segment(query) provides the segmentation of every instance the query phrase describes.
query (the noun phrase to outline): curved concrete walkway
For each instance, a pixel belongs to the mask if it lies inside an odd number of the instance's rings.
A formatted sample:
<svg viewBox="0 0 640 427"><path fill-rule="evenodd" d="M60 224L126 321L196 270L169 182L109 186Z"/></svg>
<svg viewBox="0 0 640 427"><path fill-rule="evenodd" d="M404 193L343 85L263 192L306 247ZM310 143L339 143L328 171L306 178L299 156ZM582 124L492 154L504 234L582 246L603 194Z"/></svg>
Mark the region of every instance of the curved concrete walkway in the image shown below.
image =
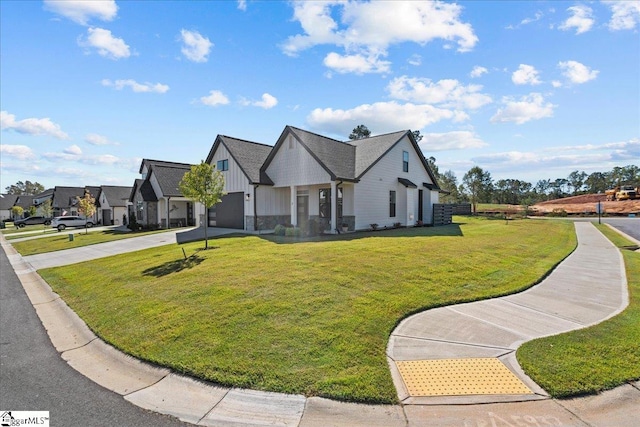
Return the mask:
<svg viewBox="0 0 640 427"><path fill-rule="evenodd" d="M338 402L319 398L218 387L175 374L167 369L149 365L121 353L98 339L79 318L20 255L2 238L1 243L50 337L53 344L70 366L104 387L121 395L130 402L147 409L174 416L193 424L213 426L435 426L544 425L567 426L636 426L640 397L640 381L591 397L560 401L551 399L506 403L498 396L483 405L451 405L446 402L422 402L401 394L404 405L364 405ZM388 351L391 358L409 360L414 357L467 357L466 351L489 351L493 357L508 357L518 344L532 337L582 327L613 315L625 306L627 298L622 261L619 252L590 224L576 225L580 247L541 284L527 292L500 299L435 310L438 316L455 312L456 318L450 323L433 323L426 312L402 322L392 336ZM604 266L615 281L598 273ZM488 341L492 334L496 333L498 341ZM517 373L517 365L510 366Z"/></svg>

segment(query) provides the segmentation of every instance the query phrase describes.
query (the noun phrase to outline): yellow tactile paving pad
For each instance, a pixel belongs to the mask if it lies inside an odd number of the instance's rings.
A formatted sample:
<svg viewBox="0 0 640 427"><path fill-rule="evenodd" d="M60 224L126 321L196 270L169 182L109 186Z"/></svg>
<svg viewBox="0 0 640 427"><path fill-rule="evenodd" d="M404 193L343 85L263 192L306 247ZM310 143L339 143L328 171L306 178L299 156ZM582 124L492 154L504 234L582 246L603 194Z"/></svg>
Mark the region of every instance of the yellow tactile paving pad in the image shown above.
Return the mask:
<svg viewBox="0 0 640 427"><path fill-rule="evenodd" d="M449 359L406 361L396 361L397 366L410 396L416 397L437 396L474 395L499 394L534 394L531 390L518 378L497 358L470 358L466 359Z"/></svg>

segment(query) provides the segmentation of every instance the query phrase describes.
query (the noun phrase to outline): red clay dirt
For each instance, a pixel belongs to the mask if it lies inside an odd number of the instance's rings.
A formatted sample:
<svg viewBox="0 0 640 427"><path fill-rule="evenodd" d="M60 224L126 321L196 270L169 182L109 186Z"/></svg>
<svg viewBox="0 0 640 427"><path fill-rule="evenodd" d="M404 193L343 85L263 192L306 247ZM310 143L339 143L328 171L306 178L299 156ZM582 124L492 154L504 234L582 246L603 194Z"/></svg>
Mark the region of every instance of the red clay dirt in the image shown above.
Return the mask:
<svg viewBox="0 0 640 427"><path fill-rule="evenodd" d="M602 213L616 215L640 214L640 199L619 201L606 201L606 194L588 194L584 195L576 196L542 202L529 208L539 214L551 213L554 209L563 210L570 214L595 214L598 202L601 202Z"/></svg>

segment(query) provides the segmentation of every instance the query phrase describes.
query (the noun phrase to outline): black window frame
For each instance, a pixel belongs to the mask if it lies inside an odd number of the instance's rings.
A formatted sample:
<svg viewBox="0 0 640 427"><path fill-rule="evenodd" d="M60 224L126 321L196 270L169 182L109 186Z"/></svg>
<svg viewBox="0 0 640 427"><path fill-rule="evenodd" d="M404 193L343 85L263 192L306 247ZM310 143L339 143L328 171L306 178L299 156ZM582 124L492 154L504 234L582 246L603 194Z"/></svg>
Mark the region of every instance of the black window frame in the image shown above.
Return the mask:
<svg viewBox="0 0 640 427"><path fill-rule="evenodd" d="M217 163L216 168L220 171L227 171L228 169L228 159L221 159L223 160L218 160Z"/></svg>
<svg viewBox="0 0 640 427"><path fill-rule="evenodd" d="M404 151L402 152L403 160L403 172L409 172L409 155L408 151Z"/></svg>
<svg viewBox="0 0 640 427"><path fill-rule="evenodd" d="M392 219L396 217L396 191L394 190L390 190L389 197L389 215Z"/></svg>

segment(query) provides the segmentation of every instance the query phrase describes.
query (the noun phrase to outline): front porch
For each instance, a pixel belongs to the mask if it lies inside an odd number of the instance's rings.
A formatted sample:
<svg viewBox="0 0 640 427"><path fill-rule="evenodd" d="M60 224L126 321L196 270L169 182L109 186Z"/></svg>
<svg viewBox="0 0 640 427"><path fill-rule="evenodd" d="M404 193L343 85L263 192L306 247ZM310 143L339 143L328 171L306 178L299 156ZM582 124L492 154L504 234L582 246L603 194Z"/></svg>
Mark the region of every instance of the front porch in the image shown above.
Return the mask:
<svg viewBox="0 0 640 427"><path fill-rule="evenodd" d="M326 233L337 233L342 231L344 223L349 231L354 231L356 225L354 207L354 190L353 183L331 181L324 184L291 186L287 187L273 188L273 191L285 193L283 199L288 201L289 207L288 212L283 210L287 208L283 203L279 212L258 213L259 223L265 228L272 228L278 224L288 223L303 230L308 227L310 221L314 221L319 229Z"/></svg>

